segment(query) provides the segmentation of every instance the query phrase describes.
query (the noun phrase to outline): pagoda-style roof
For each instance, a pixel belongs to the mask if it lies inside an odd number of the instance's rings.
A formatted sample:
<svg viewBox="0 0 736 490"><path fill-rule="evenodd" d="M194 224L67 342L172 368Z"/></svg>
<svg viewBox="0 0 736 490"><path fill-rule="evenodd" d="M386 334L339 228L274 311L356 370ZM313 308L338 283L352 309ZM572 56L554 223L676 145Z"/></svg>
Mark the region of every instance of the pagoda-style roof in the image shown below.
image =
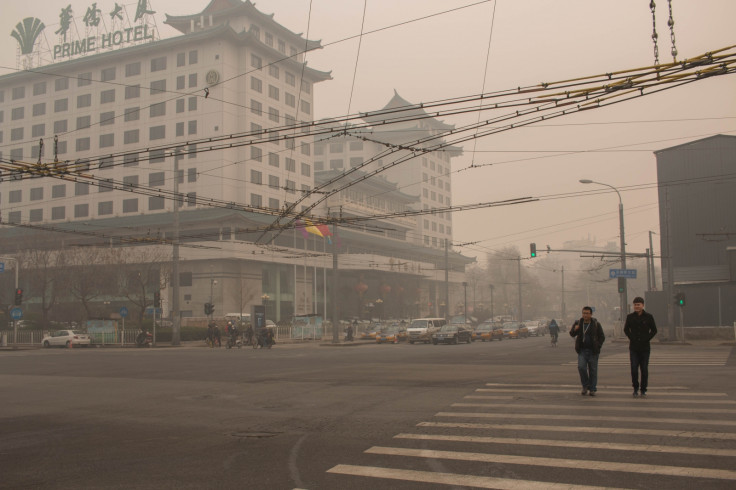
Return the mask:
<svg viewBox="0 0 736 490"><path fill-rule="evenodd" d="M411 119L416 117L421 118L424 123L432 129L443 130L450 130L456 127L453 125L447 124L432 117L428 117L428 113L423 109L421 104L414 104L401 97L395 89L394 95L386 105L381 109L377 111L366 113L363 118L366 122L373 123L380 122L394 118L402 118ZM419 126L419 122L417 122L417 129Z"/></svg>
<svg viewBox="0 0 736 490"><path fill-rule="evenodd" d="M321 48L321 42L303 38L301 33L294 33L274 20L274 14L265 14L254 7L256 5L249 0L212 0L202 12L190 15L174 16L167 14L164 23L186 34L192 32L192 24L205 19L208 21L211 16L213 26L228 24L231 18L241 16L253 19L277 33L289 39L300 46L305 46L307 51ZM203 24L199 28L206 28Z"/></svg>

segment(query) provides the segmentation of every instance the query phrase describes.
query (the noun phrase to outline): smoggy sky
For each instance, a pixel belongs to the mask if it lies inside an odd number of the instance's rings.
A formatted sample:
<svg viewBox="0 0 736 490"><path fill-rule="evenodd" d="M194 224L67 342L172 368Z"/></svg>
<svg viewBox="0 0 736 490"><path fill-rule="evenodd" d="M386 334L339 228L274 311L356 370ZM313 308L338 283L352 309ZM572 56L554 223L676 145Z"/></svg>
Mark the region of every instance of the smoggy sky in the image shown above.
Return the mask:
<svg viewBox="0 0 736 490"><path fill-rule="evenodd" d="M599 1L595 0L500 0L496 1L440 0L260 0L255 6L291 30L321 41L325 48L306 55L310 68L332 72L333 79L315 87L315 118L381 109L395 92L411 102L426 102L653 65L652 18L648 0ZM462 253L484 260L486 252L517 244L525 256L530 242L559 249L566 240L592 237L601 245L619 241L618 197L603 187L578 183L583 177L622 188L628 251L643 252L648 246L648 230L659 231L657 190L653 185L641 190L624 190L625 186L656 183L655 151L705 137L736 132L736 75L708 79L641 99L490 136L463 145L464 155L453 162L453 204L468 204L532 196L539 197L573 193L569 197L513 206L455 213L453 234L455 243L478 242L462 248ZM678 60L735 44L736 1L728 0L672 0ZM0 33L6 37L0 55L0 74L12 72L16 66L16 43L9 35L16 23L27 16L38 16L47 26L47 36L53 36L61 9L70 3L76 16L82 17L92 0L3 0ZM162 38L178 34L163 24L164 14L181 15L199 13L210 0L149 0ZM660 62L672 62L667 1L658 0L656 14ZM460 126L478 121L478 113L443 118L444 122ZM103 13L113 9L114 0L96 0ZM362 31L370 34L344 41ZM128 9L135 9L135 2L129 0ZM483 166L463 171L472 164ZM655 237L655 253L660 248Z"/></svg>

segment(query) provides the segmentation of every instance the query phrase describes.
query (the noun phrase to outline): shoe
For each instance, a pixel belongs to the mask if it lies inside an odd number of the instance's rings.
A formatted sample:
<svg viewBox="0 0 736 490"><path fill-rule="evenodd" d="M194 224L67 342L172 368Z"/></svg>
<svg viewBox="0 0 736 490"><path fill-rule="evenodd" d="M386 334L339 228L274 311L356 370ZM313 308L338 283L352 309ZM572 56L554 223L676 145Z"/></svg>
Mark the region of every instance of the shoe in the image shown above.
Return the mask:
<svg viewBox="0 0 736 490"><path fill-rule="evenodd" d="M639 394L637 390L634 390L633 395L634 398L638 398L639 396Z"/></svg>
<svg viewBox="0 0 736 490"><path fill-rule="evenodd" d="M583 388L581 392L581 395L586 396L584 395L588 394L588 392L587 388Z"/></svg>
<svg viewBox="0 0 736 490"><path fill-rule="evenodd" d="M641 393L640 397L643 398L647 398L647 396L646 392L641 392Z"/></svg>
<svg viewBox="0 0 736 490"><path fill-rule="evenodd" d="M590 390L589 395L592 397L596 396L596 391L591 391Z"/></svg>

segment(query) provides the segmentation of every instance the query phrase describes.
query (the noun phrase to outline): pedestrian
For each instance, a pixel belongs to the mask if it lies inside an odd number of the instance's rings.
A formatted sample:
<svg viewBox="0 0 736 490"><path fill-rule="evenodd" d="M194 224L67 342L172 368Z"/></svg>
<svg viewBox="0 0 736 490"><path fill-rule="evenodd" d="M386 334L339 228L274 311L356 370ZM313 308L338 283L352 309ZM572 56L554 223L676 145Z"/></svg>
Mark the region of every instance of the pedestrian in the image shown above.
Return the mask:
<svg viewBox="0 0 736 490"><path fill-rule="evenodd" d="M640 297L636 297L633 301L634 312L628 314L625 322L624 331L630 342L629 347L631 374L633 389L633 397L638 397L640 392L641 397L646 397L648 385L648 366L650 355L650 342L657 333L657 329L653 315L644 310L644 299ZM641 384L639 380L639 370L641 373Z"/></svg>
<svg viewBox="0 0 736 490"><path fill-rule="evenodd" d="M592 308L586 305L582 310L582 318L575 323L570 331L570 335L575 338L575 349L578 354L578 369L582 386L582 390L581 395L585 395L596 396L597 388L597 380L598 360L601 348L605 340L605 336L602 327L596 318L592 317Z"/></svg>

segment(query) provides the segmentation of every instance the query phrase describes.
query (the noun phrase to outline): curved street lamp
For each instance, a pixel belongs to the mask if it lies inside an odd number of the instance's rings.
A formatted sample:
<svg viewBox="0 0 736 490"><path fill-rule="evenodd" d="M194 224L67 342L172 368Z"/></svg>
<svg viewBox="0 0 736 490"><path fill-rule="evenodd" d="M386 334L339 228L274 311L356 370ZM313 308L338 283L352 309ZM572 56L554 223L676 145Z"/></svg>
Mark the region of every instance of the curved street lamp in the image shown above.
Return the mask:
<svg viewBox="0 0 736 490"><path fill-rule="evenodd" d="M596 184L608 187L612 189L617 193L619 200L619 214L620 236L620 255L621 269L625 271L626 267L625 232L624 223L624 213L621 195L618 189L612 185L587 179L580 179L579 182L583 184ZM621 301L620 310L620 319L623 325L628 308L627 289L627 282L624 278L624 286L620 296Z"/></svg>

